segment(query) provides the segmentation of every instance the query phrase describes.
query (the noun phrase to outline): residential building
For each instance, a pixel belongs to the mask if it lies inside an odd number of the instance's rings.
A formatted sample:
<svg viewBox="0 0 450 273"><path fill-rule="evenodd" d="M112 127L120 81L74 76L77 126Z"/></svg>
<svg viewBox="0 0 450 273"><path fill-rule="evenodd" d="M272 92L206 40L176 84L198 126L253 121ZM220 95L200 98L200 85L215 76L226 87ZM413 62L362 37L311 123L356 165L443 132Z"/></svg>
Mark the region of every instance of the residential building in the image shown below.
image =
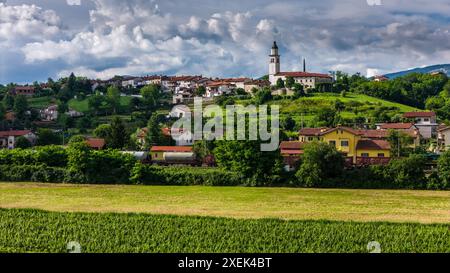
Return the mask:
<svg viewBox="0 0 450 273"><path fill-rule="evenodd" d="M236 85L228 82L218 81L212 81L207 84L205 97L210 98L221 96L226 94L230 94L232 91L236 89Z"/></svg>
<svg viewBox="0 0 450 273"><path fill-rule="evenodd" d="M169 164L190 165L196 163L196 157L192 147L170 146L153 146L150 151L150 155L151 157L152 163L164 165Z"/></svg>
<svg viewBox="0 0 450 273"><path fill-rule="evenodd" d="M58 118L58 106L56 105L50 105L50 106L44 109L40 110L40 115L42 120L45 121L56 121Z"/></svg>
<svg viewBox="0 0 450 273"><path fill-rule="evenodd" d="M17 138L21 137L25 137L32 144L34 144L37 138L37 137L32 131L28 130L11 130L9 131L0 131L0 148L7 149L14 149L16 146Z"/></svg>
<svg viewBox="0 0 450 273"><path fill-rule="evenodd" d="M245 82L244 85L244 89L246 93L252 93L254 89L258 89L257 90L270 86L270 82L265 80L250 80L252 81Z"/></svg>
<svg viewBox="0 0 450 273"><path fill-rule="evenodd" d="M388 78L387 77L382 75L377 75L379 76L375 76L373 79L373 81L380 82L387 81L390 79Z"/></svg>
<svg viewBox="0 0 450 273"><path fill-rule="evenodd" d="M171 137L175 142L176 146L192 146L194 143L194 135L188 130L186 130L182 128L163 128L162 130L164 135L168 137Z"/></svg>
<svg viewBox="0 0 450 273"><path fill-rule="evenodd" d="M372 164L384 164L389 161L391 156L390 151L390 143L387 141L388 131L384 130L358 130L346 127L338 127L336 128L307 128L300 130L300 141L303 142L319 141L331 144L336 147L338 151L342 152L349 162L358 165L365 165L368 161Z"/></svg>
<svg viewBox="0 0 450 273"><path fill-rule="evenodd" d="M305 143L296 141L285 141L280 143L280 152L282 156L286 171L291 171L295 170L298 165L301 158L300 156L304 153L304 147Z"/></svg>
<svg viewBox="0 0 450 273"><path fill-rule="evenodd" d="M303 71L299 72L281 72L281 57L279 54L279 49L276 42L274 42L269 57L269 80L272 85L276 85L278 80L281 79L285 82L287 77L291 77L294 78L295 82L303 85L305 89L316 88L318 84L333 84L333 77L329 75L325 74L317 73L311 73L306 71L306 65L304 61L304 66Z"/></svg>
<svg viewBox="0 0 450 273"><path fill-rule="evenodd" d="M191 115L191 111L189 107L185 105L177 105L175 106L174 106L168 116L170 118L181 118Z"/></svg>
<svg viewBox="0 0 450 273"><path fill-rule="evenodd" d="M445 151L450 150L450 126L440 126L440 127L438 130L438 147L440 151Z"/></svg>
<svg viewBox="0 0 450 273"><path fill-rule="evenodd" d="M14 95L34 96L36 91L34 86L15 86L12 92L13 96Z"/></svg>
<svg viewBox="0 0 450 273"><path fill-rule="evenodd" d="M437 131L438 127L436 113L432 112L406 112L403 117L406 119L411 120L414 124L419 130L421 135L424 139L428 139L435 138L437 135Z"/></svg>
<svg viewBox="0 0 450 273"><path fill-rule="evenodd" d="M88 138L86 141L87 145L91 148L97 150L103 150L105 148L106 144L105 139L99 138Z"/></svg>

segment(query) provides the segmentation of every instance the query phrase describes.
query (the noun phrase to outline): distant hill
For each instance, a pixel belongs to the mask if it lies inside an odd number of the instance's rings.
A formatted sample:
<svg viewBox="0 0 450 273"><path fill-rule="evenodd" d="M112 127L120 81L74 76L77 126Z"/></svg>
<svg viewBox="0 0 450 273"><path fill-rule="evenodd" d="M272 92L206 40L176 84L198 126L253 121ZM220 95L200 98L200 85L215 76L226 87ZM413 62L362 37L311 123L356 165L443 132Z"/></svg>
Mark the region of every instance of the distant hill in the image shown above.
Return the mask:
<svg viewBox="0 0 450 273"><path fill-rule="evenodd" d="M428 73L437 72L441 71L445 73L450 77L450 64L441 64L439 65L435 65L426 67L410 69L410 70L403 71L392 73L386 74L385 76L390 79L394 79L408 74L411 73L420 73L424 74Z"/></svg>

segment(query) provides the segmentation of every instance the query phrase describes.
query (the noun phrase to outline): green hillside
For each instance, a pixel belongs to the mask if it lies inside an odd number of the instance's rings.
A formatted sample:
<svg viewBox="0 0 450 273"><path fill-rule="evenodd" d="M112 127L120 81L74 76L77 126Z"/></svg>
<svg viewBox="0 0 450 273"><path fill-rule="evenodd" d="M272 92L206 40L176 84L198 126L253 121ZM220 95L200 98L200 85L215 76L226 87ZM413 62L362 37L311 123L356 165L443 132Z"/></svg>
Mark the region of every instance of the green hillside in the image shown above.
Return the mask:
<svg viewBox="0 0 450 273"><path fill-rule="evenodd" d="M282 118L289 115L295 120L300 122L303 117L303 121L307 122L313 119L320 110L326 108L334 108L337 101L341 101L345 107L340 113L341 116L346 119L352 119L358 117L363 117L371 119L374 119L381 114L385 114L389 116L393 116L407 112L419 110L419 109L401 104L380 99L361 94L351 93L347 93L344 98L340 94L332 93L314 93L307 97L304 97L294 100L289 99L275 100L269 103L275 105L280 105L280 109Z"/></svg>

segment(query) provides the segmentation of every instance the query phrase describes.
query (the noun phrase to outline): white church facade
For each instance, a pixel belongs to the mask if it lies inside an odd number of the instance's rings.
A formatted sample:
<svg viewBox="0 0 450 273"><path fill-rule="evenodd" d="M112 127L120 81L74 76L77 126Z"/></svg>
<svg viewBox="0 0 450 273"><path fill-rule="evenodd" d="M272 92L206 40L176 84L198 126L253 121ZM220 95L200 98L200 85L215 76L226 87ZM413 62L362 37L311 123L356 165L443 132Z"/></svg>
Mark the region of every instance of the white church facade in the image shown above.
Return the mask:
<svg viewBox="0 0 450 273"><path fill-rule="evenodd" d="M274 41L269 58L269 80L272 85L276 85L278 80L281 79L285 82L288 77L292 77L296 83L303 85L305 89L316 88L317 84L322 83L333 83L333 77L327 74L315 73L306 72L306 65L304 61L303 66L303 71L299 72L280 72L281 64L281 57L279 54L279 49L276 42Z"/></svg>

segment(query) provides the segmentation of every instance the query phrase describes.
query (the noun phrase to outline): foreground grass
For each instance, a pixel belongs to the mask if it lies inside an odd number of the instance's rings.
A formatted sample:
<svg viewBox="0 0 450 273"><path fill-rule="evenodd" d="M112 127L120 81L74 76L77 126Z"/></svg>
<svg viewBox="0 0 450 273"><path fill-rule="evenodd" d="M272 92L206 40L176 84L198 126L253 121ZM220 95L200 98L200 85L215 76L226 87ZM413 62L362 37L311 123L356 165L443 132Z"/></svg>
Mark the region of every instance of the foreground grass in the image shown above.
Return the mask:
<svg viewBox="0 0 450 273"><path fill-rule="evenodd" d="M265 219L257 220L238 220L234 219L152 215L140 214L100 214L78 213L60 213L31 210L10 210L0 209L0 252L67 252L67 243L75 241L80 244L83 252L118 252L125 253L150 252L173 253L179 252L198 253L213 253L217 252L236 253L254 252L258 253L351 252L368 252L367 247L369 242L376 241L380 243L382 252L450 252L450 231L448 225L434 225L313 221L289 221Z"/></svg>
<svg viewBox="0 0 450 273"><path fill-rule="evenodd" d="M294 220L319 220L358 221L362 222L373 221L435 223L450 223L450 191L439 192L423 191L316 189L274 188L212 187L196 186L191 187L169 186L82 185L47 184L35 183L0 183L0 208L29 208L65 212L129 212L159 214L226 217L242 219L275 218Z"/></svg>

